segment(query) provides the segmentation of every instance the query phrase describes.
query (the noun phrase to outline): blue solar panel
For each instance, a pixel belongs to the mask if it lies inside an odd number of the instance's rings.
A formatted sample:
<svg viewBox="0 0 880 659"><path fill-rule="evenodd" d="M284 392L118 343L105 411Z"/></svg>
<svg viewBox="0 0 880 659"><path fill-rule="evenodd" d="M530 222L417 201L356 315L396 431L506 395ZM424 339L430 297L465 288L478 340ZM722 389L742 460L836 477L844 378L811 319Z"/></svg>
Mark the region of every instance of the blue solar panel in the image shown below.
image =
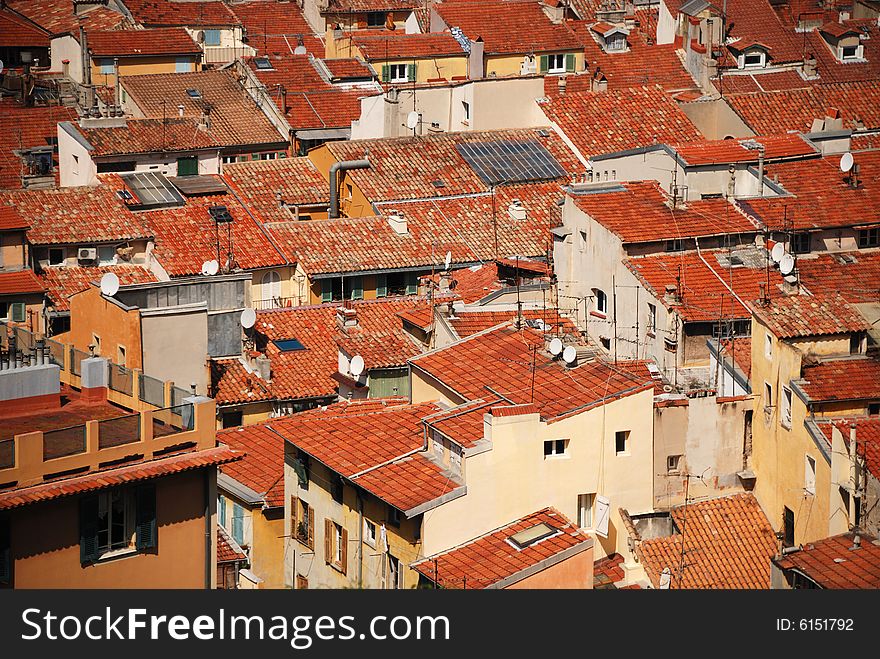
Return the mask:
<svg viewBox="0 0 880 659"><path fill-rule="evenodd" d="M565 177L566 172L546 148L536 140L512 141L508 139L488 142L464 142L456 145L456 149L485 184L492 185L508 183L550 180Z"/></svg>

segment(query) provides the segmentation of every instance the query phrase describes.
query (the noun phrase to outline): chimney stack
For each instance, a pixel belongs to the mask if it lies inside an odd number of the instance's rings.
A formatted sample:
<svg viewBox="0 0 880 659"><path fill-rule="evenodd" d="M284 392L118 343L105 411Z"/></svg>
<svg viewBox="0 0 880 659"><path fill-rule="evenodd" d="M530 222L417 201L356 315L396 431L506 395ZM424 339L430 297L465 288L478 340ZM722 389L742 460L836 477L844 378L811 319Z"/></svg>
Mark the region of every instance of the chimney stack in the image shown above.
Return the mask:
<svg viewBox="0 0 880 659"><path fill-rule="evenodd" d="M402 235L408 234L407 220L403 212L396 210L391 210L387 218L388 222L391 227L397 234Z"/></svg>
<svg viewBox="0 0 880 659"><path fill-rule="evenodd" d="M669 302L674 303L678 303L678 289L676 284L667 284L665 287L665 299Z"/></svg>
<svg viewBox="0 0 880 659"><path fill-rule="evenodd" d="M337 324L341 330L345 330L359 326L358 323L357 311L351 303L351 301L345 301L341 306L337 307L336 316Z"/></svg>

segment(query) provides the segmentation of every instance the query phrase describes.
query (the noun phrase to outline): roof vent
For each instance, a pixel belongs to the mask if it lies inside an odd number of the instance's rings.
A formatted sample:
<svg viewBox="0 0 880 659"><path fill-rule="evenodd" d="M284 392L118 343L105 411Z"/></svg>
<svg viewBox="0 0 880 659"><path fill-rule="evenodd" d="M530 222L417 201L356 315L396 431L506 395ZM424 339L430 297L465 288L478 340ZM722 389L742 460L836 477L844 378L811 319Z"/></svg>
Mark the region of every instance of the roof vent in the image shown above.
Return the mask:
<svg viewBox="0 0 880 659"><path fill-rule="evenodd" d="M404 235L408 233L407 220L403 212L396 210L391 210L387 217L388 223L396 234Z"/></svg>
<svg viewBox="0 0 880 659"><path fill-rule="evenodd" d="M233 222L233 218L226 206L213 206L208 209L211 216L217 224L228 223Z"/></svg>
<svg viewBox="0 0 880 659"><path fill-rule="evenodd" d="M509 205L508 212L512 219L521 221L527 219L527 211L525 207L519 199L513 199Z"/></svg>

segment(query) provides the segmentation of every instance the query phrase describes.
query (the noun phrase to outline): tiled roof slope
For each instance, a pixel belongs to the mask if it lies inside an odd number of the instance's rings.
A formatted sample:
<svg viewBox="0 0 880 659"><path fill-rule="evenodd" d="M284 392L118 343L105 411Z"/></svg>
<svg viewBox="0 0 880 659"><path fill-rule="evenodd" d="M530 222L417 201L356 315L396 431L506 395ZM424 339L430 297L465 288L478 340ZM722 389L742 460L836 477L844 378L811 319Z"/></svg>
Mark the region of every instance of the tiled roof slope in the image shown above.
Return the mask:
<svg viewBox="0 0 880 659"><path fill-rule="evenodd" d="M15 48L30 47L49 47L50 41L50 36L48 32L24 17L8 9L0 9L0 47L11 47Z"/></svg>
<svg viewBox="0 0 880 659"><path fill-rule="evenodd" d="M255 424L218 432L217 441L245 454L243 459L222 467L221 472L263 496L266 507L284 507L283 481L284 477L284 439L270 430L263 424Z"/></svg>
<svg viewBox="0 0 880 659"><path fill-rule="evenodd" d="M359 49L363 57L370 61L385 61L395 59L407 59L455 56L460 57L467 57L458 41L449 33L405 34L390 33L383 37L359 37L355 31L352 35L352 44Z"/></svg>
<svg viewBox="0 0 880 659"><path fill-rule="evenodd" d="M306 21L298 4L290 2L281 2L274 0L254 0L246 2L237 2L231 8L242 24L249 38L249 45L257 50L260 55L281 54L290 55L297 46L299 37L303 38L303 44L309 53L323 57L324 47L322 40L314 35L311 28Z"/></svg>
<svg viewBox="0 0 880 659"><path fill-rule="evenodd" d="M517 330L510 324L474 335L444 348L409 360L412 367L430 374L466 400L484 399L488 396L503 396L514 404L533 403L544 419L551 420L651 388L650 377L642 378L602 361L593 361L568 370L541 350L544 342L542 333L527 327ZM533 354L536 366L532 368Z"/></svg>
<svg viewBox="0 0 880 659"><path fill-rule="evenodd" d="M92 282L99 282L104 274L113 273L117 275L121 285L155 282L157 279L154 273L140 265L118 264L119 265L88 267L72 266L44 268L38 276L48 291L49 303L53 306L55 311L69 311L69 297L75 294L88 289Z"/></svg>
<svg viewBox="0 0 880 659"><path fill-rule="evenodd" d="M0 231L14 231L25 230L29 228L29 224L13 206L7 205L0 205Z"/></svg>
<svg viewBox="0 0 880 659"><path fill-rule="evenodd" d="M90 52L95 57L167 55L184 54L201 54L201 48L183 28L174 27L170 28L157 28L146 30L134 30L92 31L88 33L87 41Z"/></svg>
<svg viewBox="0 0 880 659"><path fill-rule="evenodd" d="M545 508L447 551L426 558L412 565L414 569L444 589L482 589L507 585L506 580L555 557L565 551L571 551L582 544L586 550L591 540L590 536L580 531L576 525L554 508ZM509 542L509 538L517 533L543 523L557 530L557 534L530 545L521 550Z"/></svg>
<svg viewBox="0 0 880 659"><path fill-rule="evenodd" d="M206 105L211 105L209 134L224 146L251 145L279 145L287 141L257 108L247 92L242 88L232 70L208 70L184 73L123 76L121 83L131 101L149 118L162 118L172 108L183 104L185 117L200 118ZM200 92L201 98L195 99L186 93L189 88Z"/></svg>
<svg viewBox="0 0 880 659"><path fill-rule="evenodd" d="M801 379L797 381L799 387L807 395L811 402L826 402L860 400L880 400L880 360L869 358L848 358L846 359L828 359L814 365L805 365L802 369Z"/></svg>
<svg viewBox="0 0 880 659"><path fill-rule="evenodd" d="M248 557L228 534L223 527L218 524L217 529L217 564L238 561L246 562Z"/></svg>
<svg viewBox="0 0 880 659"><path fill-rule="evenodd" d="M117 11L103 7L97 7L78 16L74 8L74 0L6 0L5 4L15 11L23 15L53 35L69 33L78 37L80 25L84 26L87 32L94 30L108 30L116 28L125 21L125 17Z"/></svg>
<svg viewBox="0 0 880 659"><path fill-rule="evenodd" d="M455 0L435 4L434 9L450 28L457 27L471 40L483 39L485 55L555 52L579 50L582 45L565 23L554 24L535 0Z"/></svg>
<svg viewBox="0 0 880 659"><path fill-rule="evenodd" d="M102 185L0 193L0 203L12 203L31 226L27 233L28 239L32 244L72 244L96 242L110 242L151 238L153 234L146 224L142 215L130 212L116 195L113 188Z"/></svg>
<svg viewBox="0 0 880 659"><path fill-rule="evenodd" d="M674 509L671 514L678 533L672 536L641 541L636 550L654 587L659 587L660 575L665 567L672 572L671 589L770 589L770 560L778 548L775 534L759 504L751 493L743 493L688 505L686 519L684 507ZM685 557L683 573L679 574L683 548Z"/></svg>
<svg viewBox="0 0 880 659"><path fill-rule="evenodd" d="M264 222L286 222L294 219L293 210L285 206L304 205L326 205L329 200L329 185L310 159L303 157L237 163L224 166L224 177L240 195L247 206ZM280 207L278 194L285 207Z"/></svg>
<svg viewBox="0 0 880 659"><path fill-rule="evenodd" d="M76 118L76 109L63 106L35 107L25 107L11 98L0 98L0 190L9 189L18 189L22 188L21 177L25 170L22 161L14 152L21 148L44 147L50 145L50 140L57 137L57 122L62 121L69 121Z"/></svg>
<svg viewBox="0 0 880 659"><path fill-rule="evenodd" d="M875 20L861 19L846 22L846 26L838 24L832 30L840 34L853 30L860 35L864 32L867 36L858 42L863 48L864 61L854 61L842 62L838 60L832 45L828 43L818 31L812 30L805 35L808 53L815 57L820 81L825 83L838 82L877 81L880 77L880 31ZM821 31L828 31L825 26Z"/></svg>
<svg viewBox="0 0 880 659"><path fill-rule="evenodd" d="M725 96L733 94L748 94L762 92L769 92L796 89L809 89L813 83L805 81L795 69L785 69L778 71L756 74L746 71L740 73L726 72L721 76L712 80L717 90Z"/></svg>
<svg viewBox="0 0 880 659"><path fill-rule="evenodd" d="M856 432L856 441L860 455L864 455L868 471L876 478L880 478L880 417L876 416L862 417L848 419L832 420L832 424L838 428L848 447L850 435L851 426L855 424ZM828 438L830 444L831 438L829 431ZM828 426L822 424L823 430Z"/></svg>
<svg viewBox="0 0 880 659"><path fill-rule="evenodd" d="M880 251L860 251L841 254L820 254L815 258L800 258L797 263L800 282L812 293L840 294L848 303L872 302L880 299Z"/></svg>
<svg viewBox="0 0 880 659"><path fill-rule="evenodd" d="M722 356L732 357L733 362L749 379L751 375L751 337L738 337L734 339L726 339L721 341L722 349Z"/></svg>
<svg viewBox="0 0 880 659"><path fill-rule="evenodd" d="M728 46L734 48L739 44L763 43L769 46L770 60L773 64L802 61L803 49L801 37L783 26L768 0L728 0L725 4L727 14L726 25L728 26L729 38L737 40Z"/></svg>
<svg viewBox="0 0 880 659"><path fill-rule="evenodd" d="M799 551L774 559L774 563L779 567L786 570L798 570L824 589L880 589L880 543L868 535L861 535L861 548L852 551L854 535L850 532L808 544Z"/></svg>
<svg viewBox="0 0 880 659"><path fill-rule="evenodd" d="M672 99L658 86L641 86L602 92L566 92L565 96L558 96L540 106L551 121L555 122L586 159L601 154L621 151L657 143L680 144L703 139L702 135Z"/></svg>
<svg viewBox="0 0 880 659"><path fill-rule="evenodd" d="M517 313L514 309L508 311L472 311L456 312L455 318L450 318L449 322L455 330L459 337L463 338L491 328L502 323L515 320ZM523 320L542 320L549 333L575 336L580 337L578 329L571 319L561 316L557 309L527 309L522 311Z"/></svg>
<svg viewBox="0 0 880 659"><path fill-rule="evenodd" d="M189 26L193 27L208 26L226 26L239 25L240 21L227 4L218 0L202 1L191 0L184 2L180 2L157 0L125 0L125 4L137 21L145 25L152 26L164 25L173 26Z"/></svg>
<svg viewBox="0 0 880 659"><path fill-rule="evenodd" d="M426 426L436 430L466 449L472 447L484 439L484 416L489 413L491 407L502 403L501 399L494 398L489 395L486 400L478 399L429 416L425 418Z"/></svg>
<svg viewBox="0 0 880 659"><path fill-rule="evenodd" d="M535 140L548 150L566 172L581 171L583 167L561 139L551 131L547 137L542 136L539 129L511 129L457 133L445 133L427 136L333 142L327 143L327 148L336 160L360 159L369 154L370 168L348 171L347 175L371 202L428 198L490 191L488 187L456 150L458 143L508 140L516 142Z"/></svg>
<svg viewBox="0 0 880 659"><path fill-rule="evenodd" d="M29 270L12 271L10 272L0 271L0 295L6 295L28 293L41 293L45 291L46 287L34 273L33 270Z"/></svg>
<svg viewBox="0 0 880 659"><path fill-rule="evenodd" d="M582 194L572 191L568 193L578 208L619 237L623 243L653 242L674 239L728 234L757 232L757 227L725 199L708 199L688 202L683 208L673 210L666 202L669 198L655 181L626 183L612 187L607 192Z"/></svg>
<svg viewBox="0 0 880 659"><path fill-rule="evenodd" d="M764 162L780 159L796 158L819 155L818 149L799 134L757 136L749 138L695 142L675 147L676 152L689 166L695 166L744 162L757 162L759 150L747 147L751 143L758 143L764 147Z"/></svg>
<svg viewBox="0 0 880 659"><path fill-rule="evenodd" d="M864 318L848 304L840 295L796 295L771 297L767 305L762 305L755 302L747 303L758 318L762 321L781 339L840 334L846 334L868 330L870 326Z"/></svg>
<svg viewBox="0 0 880 659"><path fill-rule="evenodd" d="M326 13L337 13L383 11L399 11L403 10L414 9L421 4L415 0L328 0L328 8Z"/></svg>
<svg viewBox="0 0 880 659"><path fill-rule="evenodd" d="M146 154L163 151L169 152L219 148L221 144L207 132L199 129L196 119L169 118L165 120L159 119L137 119L129 120L124 127L100 128L85 128L76 124L72 124L95 149L90 153L94 157L135 154Z"/></svg>

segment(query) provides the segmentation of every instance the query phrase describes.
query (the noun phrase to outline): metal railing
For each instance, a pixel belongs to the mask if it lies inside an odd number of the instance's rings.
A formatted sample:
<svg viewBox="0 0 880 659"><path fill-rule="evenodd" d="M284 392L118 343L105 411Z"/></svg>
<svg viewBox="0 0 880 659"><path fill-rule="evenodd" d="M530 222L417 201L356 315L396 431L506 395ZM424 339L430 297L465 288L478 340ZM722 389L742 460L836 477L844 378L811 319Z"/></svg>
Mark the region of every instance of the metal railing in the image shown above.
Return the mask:
<svg viewBox="0 0 880 659"><path fill-rule="evenodd" d="M109 386L112 390L129 396L133 396L133 372L123 366L111 363L109 366Z"/></svg>
<svg viewBox="0 0 880 659"><path fill-rule="evenodd" d="M65 369L64 361L64 353L65 345L47 338L45 344L49 351L51 361L63 370Z"/></svg>
<svg viewBox="0 0 880 659"><path fill-rule="evenodd" d="M171 407L179 407L184 405L184 399L191 396L193 392L174 386L171 390Z"/></svg>
<svg viewBox="0 0 880 659"><path fill-rule="evenodd" d="M81 376L82 372L81 362L91 356L88 353L78 350L72 346L70 346L71 373L76 376Z"/></svg>

